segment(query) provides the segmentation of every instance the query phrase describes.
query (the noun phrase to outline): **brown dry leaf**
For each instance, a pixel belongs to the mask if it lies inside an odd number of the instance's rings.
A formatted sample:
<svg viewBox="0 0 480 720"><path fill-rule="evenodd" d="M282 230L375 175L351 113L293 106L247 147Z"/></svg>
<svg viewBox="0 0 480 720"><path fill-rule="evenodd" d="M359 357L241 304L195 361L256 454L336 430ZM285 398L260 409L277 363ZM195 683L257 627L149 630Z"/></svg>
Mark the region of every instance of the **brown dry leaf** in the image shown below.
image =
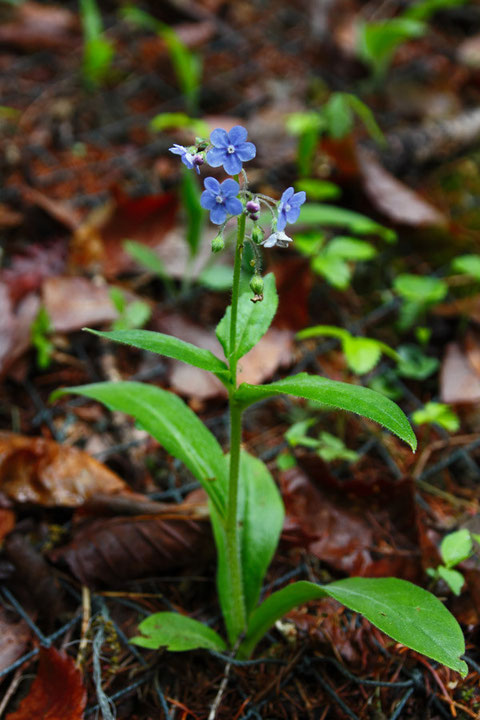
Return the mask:
<svg viewBox="0 0 480 720"><path fill-rule="evenodd" d="M25 247L21 253L11 255L7 267L0 269L0 281L8 286L10 298L14 304L31 292L39 290L45 278L62 274L65 270L66 262L66 244L63 240L46 242L42 244L34 243Z"/></svg>
<svg viewBox="0 0 480 720"><path fill-rule="evenodd" d="M73 539L69 544L53 551L50 556L54 562L62 561L66 562L74 576L84 585L97 587L118 587L118 583L150 576L158 576L167 571L194 563L198 566L199 559L204 551L211 545L211 537L206 523L194 521L188 517L179 517L179 508L174 508L174 517L166 515L152 515L129 517L104 518L99 520L87 521L74 531Z"/></svg>
<svg viewBox="0 0 480 720"><path fill-rule="evenodd" d="M301 458L302 465L308 468L308 474L298 467L285 472L281 477L281 488L286 507L287 517L283 538L293 544L306 546L310 552L335 568L351 575L372 576L396 576L411 580L418 580L422 572L420 558L416 552L415 507L413 499L413 484L409 481L374 480L370 476L345 482L339 481L331 475L325 463L317 456L304 454Z"/></svg>
<svg viewBox="0 0 480 720"><path fill-rule="evenodd" d="M0 24L0 44L13 45L24 50L32 51L45 49L72 50L72 43L80 42L79 26L77 16L66 8L49 4L47 5L31 1L26 1L14 6L7 21Z"/></svg>
<svg viewBox="0 0 480 720"><path fill-rule="evenodd" d="M12 433L0 432L0 488L3 494L15 501L21 503L27 502L49 506L65 506L72 507L80 505L87 499L98 493L107 494L127 494L131 492L126 484L114 473L104 465L77 448L63 446L53 441L44 439L19 435Z"/></svg>
<svg viewBox="0 0 480 720"><path fill-rule="evenodd" d="M474 295L476 296L467 297L454 300L450 302L441 303L433 309L434 314L444 317L451 317L464 316L470 320L480 324L480 295Z"/></svg>
<svg viewBox="0 0 480 720"><path fill-rule="evenodd" d="M48 313L52 327L59 332L67 332L79 330L83 327L112 322L118 315L110 298L109 289L106 285L98 286L86 278L70 276L49 277L43 282L42 293L43 305Z"/></svg>
<svg viewBox="0 0 480 720"><path fill-rule="evenodd" d="M9 207L3 203L0 203L0 229L15 227L19 226L23 220L23 215L18 212L13 210Z"/></svg>
<svg viewBox="0 0 480 720"><path fill-rule="evenodd" d="M8 287L4 283L0 283L0 306L2 310L0 317L0 378L9 370L16 359L21 356L30 345L31 327L40 307L40 301L37 295L29 294L20 302L14 311Z"/></svg>
<svg viewBox="0 0 480 720"><path fill-rule="evenodd" d="M1 639L0 646L0 672L6 669L22 655L26 649L31 635L31 631L24 620L18 620L18 616L13 620L7 612L5 608L0 606L0 635Z"/></svg>
<svg viewBox="0 0 480 720"><path fill-rule="evenodd" d="M40 647L38 671L28 694L22 701L18 710L8 715L6 720L30 720L43 718L45 720L83 720L87 697L86 689L83 684L81 672L75 667L74 659L52 647L48 648Z"/></svg>
<svg viewBox="0 0 480 720"><path fill-rule="evenodd" d="M76 230L79 226L82 219L83 213L72 205L44 194L38 190L25 185L20 188L24 201L41 209L60 224L72 231Z"/></svg>
<svg viewBox="0 0 480 720"><path fill-rule="evenodd" d="M448 343L440 372L440 397L442 402L455 404L456 403L466 403L464 404L477 403L480 399L480 377L475 370L468 356L458 343Z"/></svg>
<svg viewBox="0 0 480 720"><path fill-rule="evenodd" d="M388 172L376 158L374 154L361 147L357 147L357 157L360 171L365 191L373 205L392 221L399 224L410 225L414 227L445 226L447 221L445 217L440 211L425 200L418 194Z"/></svg>
<svg viewBox="0 0 480 720"><path fill-rule="evenodd" d="M8 534L12 531L15 526L16 518L14 512L11 510L3 508L0 508L0 544Z"/></svg>

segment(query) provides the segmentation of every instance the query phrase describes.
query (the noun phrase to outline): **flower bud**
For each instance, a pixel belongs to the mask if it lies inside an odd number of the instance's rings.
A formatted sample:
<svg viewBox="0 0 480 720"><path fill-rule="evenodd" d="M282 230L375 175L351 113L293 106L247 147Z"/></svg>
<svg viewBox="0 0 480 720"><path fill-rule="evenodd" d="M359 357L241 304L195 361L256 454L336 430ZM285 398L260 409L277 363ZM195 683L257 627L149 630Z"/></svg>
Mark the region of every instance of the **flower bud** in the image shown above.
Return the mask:
<svg viewBox="0 0 480 720"><path fill-rule="evenodd" d="M262 295L264 288L264 283L263 279L260 275L254 274L250 281L250 287L252 291L256 295Z"/></svg>
<svg viewBox="0 0 480 720"><path fill-rule="evenodd" d="M251 200L249 200L246 204L246 208L249 213L258 213L260 209L260 205L257 201Z"/></svg>
<svg viewBox="0 0 480 720"><path fill-rule="evenodd" d="M263 229L257 226L252 227L251 235L252 241L256 244L261 244L263 240L264 236Z"/></svg>
<svg viewBox="0 0 480 720"><path fill-rule="evenodd" d="M204 158L202 154L201 154L198 153L193 156L193 164L197 166L200 166L204 164Z"/></svg>
<svg viewBox="0 0 480 720"><path fill-rule="evenodd" d="M218 234L212 241L212 243L211 248L213 253L217 253L222 251L223 250L225 246L224 241L222 234Z"/></svg>

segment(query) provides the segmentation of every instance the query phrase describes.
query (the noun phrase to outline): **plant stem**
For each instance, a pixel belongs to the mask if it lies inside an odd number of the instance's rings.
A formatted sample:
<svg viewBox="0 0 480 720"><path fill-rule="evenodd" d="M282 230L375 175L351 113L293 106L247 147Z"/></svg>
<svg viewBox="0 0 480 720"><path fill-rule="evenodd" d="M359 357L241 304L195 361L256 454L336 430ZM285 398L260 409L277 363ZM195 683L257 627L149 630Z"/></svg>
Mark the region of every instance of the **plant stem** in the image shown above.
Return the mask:
<svg viewBox="0 0 480 720"><path fill-rule="evenodd" d="M231 581L233 613L232 623L237 637L246 629L246 616L242 574L240 541L238 519L238 491L242 429L241 422L242 411L237 405L233 395L237 387L236 331L237 322L240 278L246 218L243 213L238 220L232 293L229 358L232 388L229 399L230 409L230 454L229 485L227 503L226 530L226 539L228 562Z"/></svg>

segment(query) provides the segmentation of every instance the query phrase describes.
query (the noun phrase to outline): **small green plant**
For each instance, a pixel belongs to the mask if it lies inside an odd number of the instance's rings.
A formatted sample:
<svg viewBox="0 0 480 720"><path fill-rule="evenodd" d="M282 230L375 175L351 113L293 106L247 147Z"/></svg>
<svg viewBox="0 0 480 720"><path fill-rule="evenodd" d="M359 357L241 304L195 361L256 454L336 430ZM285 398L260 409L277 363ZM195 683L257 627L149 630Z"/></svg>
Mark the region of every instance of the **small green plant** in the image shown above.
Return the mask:
<svg viewBox="0 0 480 720"><path fill-rule="evenodd" d="M473 544L473 540L480 544L480 535L472 533L466 529L462 529L446 535L443 539L440 548L440 552L443 563L434 568L427 568L427 574L435 580L442 579L456 596L460 595L464 582L464 577L459 571L454 569L454 567L469 558L474 553Z"/></svg>
<svg viewBox="0 0 480 720"><path fill-rule="evenodd" d="M349 462L355 462L359 457L357 453L347 448L344 442L339 438L323 430L316 439L308 434L308 430L315 424L315 419L312 418L294 423L285 434L285 438L291 447L301 446L315 450L318 455L326 462L342 461Z"/></svg>
<svg viewBox="0 0 480 720"><path fill-rule="evenodd" d="M82 71L85 84L92 89L101 86L109 76L115 52L112 44L104 35L101 15L95 0L80 0L80 15L83 29L84 45Z"/></svg>
<svg viewBox="0 0 480 720"><path fill-rule="evenodd" d="M398 357L397 371L400 376L420 381L425 380L433 374L438 368L440 363L438 359L425 354L420 346L408 343L397 347Z"/></svg>
<svg viewBox="0 0 480 720"><path fill-rule="evenodd" d="M51 323L50 317L46 309L43 305L39 310L30 328L30 335L32 344L36 351L37 365L39 369L44 370L50 366L51 361L54 350L54 346L49 337L53 329Z"/></svg>
<svg viewBox="0 0 480 720"><path fill-rule="evenodd" d="M397 17L392 19L361 23L357 29L357 53L361 60L370 68L373 77L377 82L384 79L387 73L398 47L409 40L422 37L427 32L428 26L419 20L406 17Z"/></svg>
<svg viewBox="0 0 480 720"><path fill-rule="evenodd" d="M296 335L297 339L302 340L318 336L335 337L341 341L342 349L344 353L349 369L358 374L364 374L370 372L378 363L383 353L397 361L400 359L398 353L386 344L375 339L354 336L346 330L335 326L319 325L301 331Z"/></svg>
<svg viewBox="0 0 480 720"><path fill-rule="evenodd" d="M221 183L214 177L205 177L201 203L219 229L214 249L220 250L228 221L236 217L236 242L231 302L215 331L226 357L222 360L206 350L172 336L142 330L92 331L101 337L171 357L213 373L224 384L228 392L230 420L230 448L226 455L214 436L180 397L153 385L131 382L100 383L57 391L58 395L69 391L104 403L112 410L126 412L193 473L207 493L217 555L217 588L226 631L226 638L198 620L171 612L156 613L141 622L135 644L149 648L166 648L175 652L203 648L223 652L228 649L239 659L248 658L271 627L297 605L319 598L331 597L358 612L396 640L465 675L468 667L460 658L464 651L464 639L459 625L438 598L418 586L396 578L346 578L323 585L307 581L294 582L260 600L265 575L276 550L285 517L281 496L266 465L242 448L242 415L254 403L283 394L316 402L331 409L354 412L381 424L415 449L417 440L405 415L395 403L365 387L302 373L264 385L238 384L237 363L265 334L275 316L278 302L274 275L260 275L261 248L288 247L292 240L285 232L286 225L296 223L306 195L289 187L278 200L251 192L242 164L256 156L255 146L246 140L248 131L237 125L228 132L218 128L196 150L211 167L223 167L229 177ZM249 245L255 262L249 283L241 281L244 246ZM271 231L267 236L260 224L260 205L269 207ZM182 158L190 152L183 147Z"/></svg>
<svg viewBox="0 0 480 720"><path fill-rule="evenodd" d="M135 300L131 302L127 302L127 298L122 290L113 286L110 290L110 298L114 306L118 313L118 317L114 321L112 326L114 331L127 330L131 330L143 327L149 321L151 314L151 310L148 304L141 300Z"/></svg>
<svg viewBox="0 0 480 720"><path fill-rule="evenodd" d="M480 255L476 254L469 254L461 256L454 259L452 263L452 270L457 273L467 275L474 279L476 282L480 282Z"/></svg>
<svg viewBox="0 0 480 720"><path fill-rule="evenodd" d="M445 298L448 292L448 285L444 280L434 277L430 277L405 273L397 276L394 281L393 286L394 291L402 298L402 304L400 308L399 321L399 328L403 331L407 330L416 323L422 321L430 309Z"/></svg>
<svg viewBox="0 0 480 720"><path fill-rule="evenodd" d="M412 415L412 420L416 425L427 424L435 424L440 426L450 432L457 432L460 426L459 418L449 405L437 402L428 402L424 407L415 411Z"/></svg>

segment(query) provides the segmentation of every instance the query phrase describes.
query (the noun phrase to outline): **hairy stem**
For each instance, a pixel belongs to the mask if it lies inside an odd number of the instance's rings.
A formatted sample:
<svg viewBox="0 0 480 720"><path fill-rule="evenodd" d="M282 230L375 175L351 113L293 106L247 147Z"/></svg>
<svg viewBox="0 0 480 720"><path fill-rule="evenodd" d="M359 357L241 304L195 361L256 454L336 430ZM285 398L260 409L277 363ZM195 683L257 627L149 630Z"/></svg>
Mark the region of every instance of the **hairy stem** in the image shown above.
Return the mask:
<svg viewBox="0 0 480 720"><path fill-rule="evenodd" d="M230 406L230 459L229 486L227 502L226 535L228 562L231 579L233 609L234 615L232 619L237 638L246 628L246 615L241 562L241 554L238 519L238 493L241 439L242 435L241 417L242 411L235 402L233 394L237 386L236 332L238 311L239 289L246 219L243 213L238 219L237 239L235 253L235 259L232 294L230 334L230 348L229 359L231 374L232 389L229 400Z"/></svg>

